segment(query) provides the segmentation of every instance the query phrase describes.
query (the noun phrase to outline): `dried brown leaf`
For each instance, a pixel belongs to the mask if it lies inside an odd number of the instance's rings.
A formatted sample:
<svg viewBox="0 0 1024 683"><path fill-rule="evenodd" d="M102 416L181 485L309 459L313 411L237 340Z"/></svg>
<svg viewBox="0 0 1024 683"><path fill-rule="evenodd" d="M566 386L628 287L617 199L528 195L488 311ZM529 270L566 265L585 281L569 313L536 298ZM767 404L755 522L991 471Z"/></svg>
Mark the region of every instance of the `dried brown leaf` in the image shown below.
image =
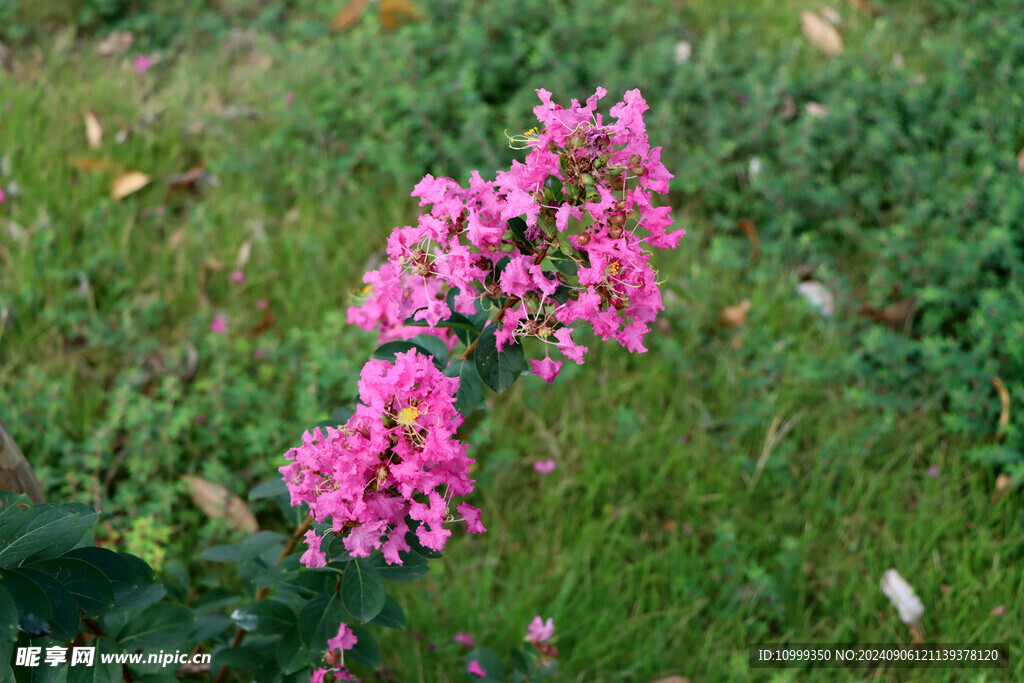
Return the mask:
<svg viewBox="0 0 1024 683"><path fill-rule="evenodd" d="M269 330L273 326L276 321L276 317L272 310L268 306L263 309L260 320L257 323L250 331L250 336L257 336L262 334Z"/></svg>
<svg viewBox="0 0 1024 683"><path fill-rule="evenodd" d="M752 251L751 258L751 264L755 265L759 262L760 254L760 246L759 237L754 222L748 219L742 218L737 221L737 228L746 235L751 244Z"/></svg>
<svg viewBox="0 0 1024 683"><path fill-rule="evenodd" d="M108 158L102 157L81 157L73 160L72 163L75 167L85 171L108 171L121 170L122 166L116 162Z"/></svg>
<svg viewBox="0 0 1024 683"><path fill-rule="evenodd" d="M96 114L92 109L85 111L84 118L86 139L88 144L91 149L96 150L100 149L102 142L102 127Z"/></svg>
<svg viewBox="0 0 1024 683"><path fill-rule="evenodd" d="M152 179L149 175L138 171L130 171L115 178L111 186L111 197L116 200L122 199L138 191L150 183Z"/></svg>
<svg viewBox="0 0 1024 683"><path fill-rule="evenodd" d="M252 246L253 246L253 238L249 238L243 242L239 249L236 259L236 269L242 269L246 266L250 259Z"/></svg>
<svg viewBox="0 0 1024 683"><path fill-rule="evenodd" d="M873 18L881 17L881 11L872 3L868 0L848 0L849 4L858 11Z"/></svg>
<svg viewBox="0 0 1024 683"><path fill-rule="evenodd" d="M1017 158L1018 168L1021 173L1024 173L1024 147L1019 152Z"/></svg>
<svg viewBox="0 0 1024 683"><path fill-rule="evenodd" d="M134 37L132 33L128 32L114 32L97 44L97 52L103 56L113 56L121 54L129 49L134 41Z"/></svg>
<svg viewBox="0 0 1024 683"><path fill-rule="evenodd" d="M253 514L242 500L223 487L197 476L184 476L191 496L196 505L210 518L228 520L231 528L251 533L258 530L258 522Z"/></svg>
<svg viewBox="0 0 1024 683"><path fill-rule="evenodd" d="M409 0L381 0L379 8L379 14L382 27L387 30L391 31L396 30L405 24L417 22L421 20L420 12L417 6Z"/></svg>
<svg viewBox="0 0 1024 683"><path fill-rule="evenodd" d="M908 323L912 316L916 306L917 297L913 295L907 298L889 305L881 309L877 309L867 304L861 306L861 313L869 317L877 322L887 324L895 328Z"/></svg>
<svg viewBox="0 0 1024 683"><path fill-rule="evenodd" d="M804 11L801 15L801 25L803 33L810 43L825 54L833 56L840 55L843 51L843 43L839 34L833 26L815 13Z"/></svg>
<svg viewBox="0 0 1024 683"><path fill-rule="evenodd" d="M997 476L995 487L995 491L991 502L996 503L1012 488L1012 480L1009 475L1005 473L1002 473Z"/></svg>
<svg viewBox="0 0 1024 683"><path fill-rule="evenodd" d="M1010 398L1009 393L1005 385L999 377L992 376L990 380L997 392L1000 400L1001 408L1001 412L998 421L997 438L1001 439L1005 433L1009 423L1010 415Z"/></svg>
<svg viewBox="0 0 1024 683"><path fill-rule="evenodd" d="M342 32L352 28L360 19L364 11L370 3L370 0L353 0L348 4L331 20L330 27L333 31Z"/></svg>
<svg viewBox="0 0 1024 683"><path fill-rule="evenodd" d="M172 191L179 191L193 188L204 174L205 168L203 164L199 164L182 173L173 174L168 180L170 186Z"/></svg>
<svg viewBox="0 0 1024 683"><path fill-rule="evenodd" d="M677 675L672 676L664 677L651 682L652 683L690 683L690 679L686 677Z"/></svg>
<svg viewBox="0 0 1024 683"><path fill-rule="evenodd" d="M1005 615L1006 609L1005 605L999 605L991 610L989 613L989 616L997 618L1001 618Z"/></svg>
<svg viewBox="0 0 1024 683"><path fill-rule="evenodd" d="M726 328L737 328L743 326L747 319L747 315L751 307L751 303L749 299L744 299L740 304L723 308L718 317L719 324Z"/></svg>

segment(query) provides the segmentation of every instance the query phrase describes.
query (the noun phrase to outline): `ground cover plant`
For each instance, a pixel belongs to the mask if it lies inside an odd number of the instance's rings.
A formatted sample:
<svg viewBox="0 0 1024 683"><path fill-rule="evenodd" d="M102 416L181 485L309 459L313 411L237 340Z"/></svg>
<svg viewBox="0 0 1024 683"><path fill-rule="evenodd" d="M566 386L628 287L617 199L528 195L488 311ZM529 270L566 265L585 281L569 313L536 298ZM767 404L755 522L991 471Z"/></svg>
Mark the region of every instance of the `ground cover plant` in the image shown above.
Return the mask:
<svg viewBox="0 0 1024 683"><path fill-rule="evenodd" d="M715 10L651 3L640 11L596 1L586 13L534 2L486 12L449 2L420 7L420 22L387 29L372 8L344 33L329 32L335 8L240 1L185 11L173 4L117 5L101 19L64 12L3 22L12 70L2 75L0 282L0 399L4 420L35 467L50 500L86 502L104 511L98 542L139 556L162 571L174 597L192 605L229 576L187 549L239 541L245 534L193 504L194 475L246 499L262 527L290 532L272 499L248 500L253 485L270 479L297 435L349 400L373 339L346 331L345 309L380 256L390 226L407 224L416 207L407 190L426 171L467 181L470 168L501 169L513 156L500 132L526 130L534 87L548 87L559 100L586 98L600 81L614 93L639 86L652 107L648 131L665 149L676 216L688 230L689 247L659 262L667 309L646 357L594 348L580 372L569 363L549 388L539 377L522 380L471 427L481 508L495 511L486 535L452 540L427 577L396 590L408 627L380 638L393 680L464 680L462 632L500 649L520 639L535 614L554 617L562 679L645 680L668 674L747 680L745 644L759 639L905 641L909 635L876 586L886 568L897 566L924 599L927 639L1005 641L1019 654L1021 505L1012 490L993 501L1000 472L1019 478L1020 311L1020 122L1003 114L1020 109L1019 20L1009 3L991 2L964 12L956 3L878 3L878 18L838 5L845 50L835 58L820 54L800 33L801 3L745 3ZM801 278L830 290L837 310L824 318L795 292ZM111 182L135 169L153 180L125 199L110 199ZM133 31L136 43L119 54L98 55L96 46L118 28ZM82 121L91 108L103 129L99 149L91 150ZM722 327L718 316L746 299L740 327ZM942 670L907 674L921 679L958 677ZM1019 677L1018 665L987 680ZM1005 410L995 376L1012 401Z"/></svg>

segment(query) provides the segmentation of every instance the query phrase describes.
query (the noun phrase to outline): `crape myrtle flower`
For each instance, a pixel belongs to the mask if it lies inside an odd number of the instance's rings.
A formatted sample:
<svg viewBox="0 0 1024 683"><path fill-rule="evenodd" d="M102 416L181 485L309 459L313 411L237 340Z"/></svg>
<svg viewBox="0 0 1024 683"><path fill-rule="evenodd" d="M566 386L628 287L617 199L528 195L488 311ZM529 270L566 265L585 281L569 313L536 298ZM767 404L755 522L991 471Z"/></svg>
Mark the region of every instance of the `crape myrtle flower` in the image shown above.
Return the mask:
<svg viewBox="0 0 1024 683"><path fill-rule="evenodd" d="M359 383L360 403L346 425L304 433L302 445L284 454L291 463L280 468L291 495L291 504L308 503L314 521L332 520L334 534L343 535L343 545L353 557L365 557L380 548L388 564L402 564L400 552L409 550L407 517L420 522L415 534L426 548L441 551L452 532L445 526L462 520L471 534L485 532L478 509L462 501L452 511L452 499L472 493L474 482L469 476L471 460L454 434L464 419L453 407L459 379L445 377L428 356L410 350L396 355L394 363L373 358L364 366ZM327 561L315 530L305 536L309 550L301 557L305 566L322 566Z"/></svg>
<svg viewBox="0 0 1024 683"><path fill-rule="evenodd" d="M349 319L364 327L374 326L384 338L395 333L410 315L433 328L456 313L472 315L478 308L497 308L497 349L533 336L580 365L588 349L572 337L582 323L604 340L613 339L632 352L646 352L642 341L663 305L656 272L650 264L651 250L675 248L684 230L671 231L670 208L654 205L653 194L666 194L671 176L661 161L661 148L650 148L643 116L648 107L638 90L628 91L606 119L596 108L607 92L601 87L583 105L574 99L568 109L551 102L551 92L537 90L541 103L533 110L541 125L520 136L509 136L511 147L529 151L524 162L514 161L510 169L487 181L474 171L466 188L450 178L425 176L412 193L428 211L420 215L415 225L396 228L387 241L388 262L364 277L373 295L349 311ZM546 359L533 364L533 372L551 382L561 365Z"/></svg>

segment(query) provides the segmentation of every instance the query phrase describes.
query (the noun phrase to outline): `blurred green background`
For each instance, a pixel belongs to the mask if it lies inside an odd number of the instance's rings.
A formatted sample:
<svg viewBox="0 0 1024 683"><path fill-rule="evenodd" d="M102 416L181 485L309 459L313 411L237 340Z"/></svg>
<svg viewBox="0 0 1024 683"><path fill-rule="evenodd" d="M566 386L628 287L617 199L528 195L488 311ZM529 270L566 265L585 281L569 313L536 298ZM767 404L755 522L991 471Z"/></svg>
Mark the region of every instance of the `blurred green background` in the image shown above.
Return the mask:
<svg viewBox="0 0 1024 683"><path fill-rule="evenodd" d="M897 680L1020 680L1023 508L1017 485L1024 477L1024 226L1024 18L1016 1L790 0L469 3L445 0L353 4L307 0L57 0L35 3L0 0L0 412L51 499L86 502L104 511L106 542L213 586L225 579L195 549L241 537L230 520L211 517L194 502L186 474L200 477L240 496L275 473L301 432L355 396L355 379L375 340L345 323L344 308L393 227L415 219L411 188L427 171L465 182L473 168L489 177L518 157L501 132L529 129L538 87L565 104L605 86L608 106L636 87L649 102L648 129L674 178L670 200L687 234L676 253L657 254L667 307L642 356L615 347L593 348L582 368L569 364L552 387L532 377L497 399L467 438L478 461L476 497L488 534L453 540L430 576L404 588L408 630L381 635L386 671L364 680L466 681L456 631L500 651L520 639L534 614L554 617L563 681L649 681L676 673L697 680L791 680L800 672L751 673L745 645L751 642L909 642L910 634L877 587L890 566L911 581L925 605L923 629L928 641L1011 643L1010 671L902 670ZM831 296L835 311L826 316L797 290L800 284ZM285 528L276 507L253 500L261 527ZM550 457L558 468L540 476L531 464Z"/></svg>

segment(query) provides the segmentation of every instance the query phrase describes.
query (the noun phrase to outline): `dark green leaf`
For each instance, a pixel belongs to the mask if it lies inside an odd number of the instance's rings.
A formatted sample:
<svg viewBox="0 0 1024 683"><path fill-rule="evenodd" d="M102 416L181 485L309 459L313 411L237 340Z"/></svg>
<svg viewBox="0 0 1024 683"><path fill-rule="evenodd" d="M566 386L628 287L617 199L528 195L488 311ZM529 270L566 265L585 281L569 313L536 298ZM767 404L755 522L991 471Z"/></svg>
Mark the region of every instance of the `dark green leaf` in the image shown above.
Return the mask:
<svg viewBox="0 0 1024 683"><path fill-rule="evenodd" d="M579 267L577 263L571 259L553 256L549 256L551 264L560 272L570 277L575 277L578 273Z"/></svg>
<svg viewBox="0 0 1024 683"><path fill-rule="evenodd" d="M6 592L17 606L20 630L30 636L43 636L51 631L52 609L43 589L36 583L23 575L8 571L0 571L0 589Z"/></svg>
<svg viewBox="0 0 1024 683"><path fill-rule="evenodd" d="M403 629L406 623L404 611L399 603L390 595L386 595L384 606L378 615L367 624L377 626L382 626L395 629Z"/></svg>
<svg viewBox="0 0 1024 683"><path fill-rule="evenodd" d="M21 528L32 517L32 503L26 495L17 495L4 491L0 493L7 495L0 509L0 547L5 547L11 543Z"/></svg>
<svg viewBox="0 0 1024 683"><path fill-rule="evenodd" d="M283 634L297 624L296 616L288 606L280 602L270 599L264 599L235 610L231 615L231 619L244 631L265 635Z"/></svg>
<svg viewBox="0 0 1024 683"><path fill-rule="evenodd" d="M346 615L340 594L333 592L320 594L305 605L299 615L299 634L308 648L313 649L323 646L327 639L332 638L337 635L340 625Z"/></svg>
<svg viewBox="0 0 1024 683"><path fill-rule="evenodd" d="M452 312L448 319L441 321L433 327L450 329L454 330L457 337L464 343L468 343L474 338L479 335L479 329L465 316L456 312ZM429 325L425 320L415 320L411 316L404 321L405 326L428 327Z"/></svg>
<svg viewBox="0 0 1024 683"><path fill-rule="evenodd" d="M259 484L251 489L249 493L249 499L254 500L271 497L288 493L288 490L284 480L278 477Z"/></svg>
<svg viewBox="0 0 1024 683"><path fill-rule="evenodd" d="M526 238L526 231L528 227L526 223L522 218L517 216L512 218L507 221L508 228L512 231L515 241L527 248L532 248L532 243Z"/></svg>
<svg viewBox="0 0 1024 683"><path fill-rule="evenodd" d="M371 562L365 558L355 558L348 566L342 579L341 594L345 609L358 620L365 623L374 618L382 610L386 594L384 581Z"/></svg>
<svg viewBox="0 0 1024 683"><path fill-rule="evenodd" d="M349 657L357 663L371 670L376 670L380 668L380 652L378 644L371 634L369 630L359 625L352 625L351 627L357 638L357 642L351 650L346 651L346 657Z"/></svg>
<svg viewBox="0 0 1024 683"><path fill-rule="evenodd" d="M88 647L94 647L93 660L93 666L86 666L79 664L67 668L67 683L120 683L122 679L122 667L115 665L105 665L101 663L101 655L119 654L110 638L98 638L89 642Z"/></svg>
<svg viewBox="0 0 1024 683"><path fill-rule="evenodd" d="M496 344L496 332L498 328L498 323L492 322L485 327L477 343L474 355L477 370L481 379L497 393L503 393L516 381L526 366L524 354L521 343L505 344L502 350L498 352Z"/></svg>
<svg viewBox="0 0 1024 683"><path fill-rule="evenodd" d="M408 581L420 578L430 572L429 561L422 556L412 552L400 552L401 564L388 565L382 554L374 553L369 559L376 569L381 578L388 581Z"/></svg>
<svg viewBox="0 0 1024 683"><path fill-rule="evenodd" d="M191 630L196 618L194 613L186 607L169 603L158 603L147 608L127 625L120 635L119 644L125 651L133 651L139 649L162 649L167 650L182 642Z"/></svg>
<svg viewBox="0 0 1024 683"><path fill-rule="evenodd" d="M284 633L278 642L275 654L279 666L282 672L287 675L301 670L308 665L326 649L326 641L322 644L322 648L314 654L303 642L297 626L293 627Z"/></svg>
<svg viewBox="0 0 1024 683"><path fill-rule="evenodd" d="M444 374L449 377L458 377L460 382L456 397L455 409L464 416L469 415L479 406L483 398L483 383L476 368L475 362L471 360L454 360L446 367Z"/></svg>
<svg viewBox="0 0 1024 683"><path fill-rule="evenodd" d="M9 596L5 590L0 589L0 642L16 640L18 631L18 609L13 599ZM0 658L0 662L5 661Z"/></svg>
<svg viewBox="0 0 1024 683"><path fill-rule="evenodd" d="M61 554L71 549L92 525L98 516L94 511L85 516L78 510L72 512L59 505L47 503L42 503L31 507L31 517L22 525L15 538L0 550L0 567L14 566L28 557L35 556L40 559Z"/></svg>
<svg viewBox="0 0 1024 683"><path fill-rule="evenodd" d="M221 545L219 546L213 546L205 549L199 554L199 558L213 562L234 563L240 562L238 547L234 545Z"/></svg>
<svg viewBox="0 0 1024 683"><path fill-rule="evenodd" d="M86 561L65 555L61 557L33 563L28 567L40 571L50 576L59 582L70 592L79 608L89 617L98 616L114 605L114 593L112 583L100 569Z"/></svg>
<svg viewBox="0 0 1024 683"><path fill-rule="evenodd" d="M223 633L235 624L228 615L218 612L196 613L196 623L192 631L190 638L196 641L201 641L213 638Z"/></svg>
<svg viewBox="0 0 1024 683"><path fill-rule="evenodd" d="M24 567L16 570L8 570L4 573L17 573L37 584L44 592L50 603L52 616L50 622L51 629L49 635L61 641L72 641L78 632L80 620L78 606L72 594L59 582L51 576L39 570Z"/></svg>

